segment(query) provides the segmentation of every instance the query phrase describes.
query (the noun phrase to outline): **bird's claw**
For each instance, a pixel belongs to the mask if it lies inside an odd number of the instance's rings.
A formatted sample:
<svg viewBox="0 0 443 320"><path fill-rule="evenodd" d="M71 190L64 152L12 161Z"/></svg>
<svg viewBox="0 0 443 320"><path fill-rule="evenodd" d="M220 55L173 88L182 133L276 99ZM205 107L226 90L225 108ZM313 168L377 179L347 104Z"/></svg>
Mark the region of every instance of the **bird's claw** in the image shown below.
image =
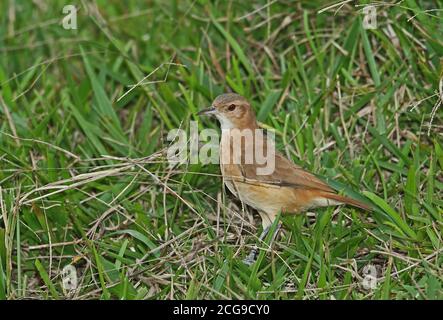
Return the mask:
<svg viewBox="0 0 443 320"><path fill-rule="evenodd" d="M256 261L257 251L256 249L252 249L248 256L243 260L243 263L249 266L253 265Z"/></svg>

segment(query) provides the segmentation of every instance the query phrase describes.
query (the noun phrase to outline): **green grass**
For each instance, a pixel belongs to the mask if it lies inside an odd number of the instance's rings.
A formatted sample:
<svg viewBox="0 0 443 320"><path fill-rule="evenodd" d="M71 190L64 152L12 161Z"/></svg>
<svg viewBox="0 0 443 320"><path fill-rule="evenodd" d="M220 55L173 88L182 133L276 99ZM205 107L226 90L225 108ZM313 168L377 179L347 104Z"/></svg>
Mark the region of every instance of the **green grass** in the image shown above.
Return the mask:
<svg viewBox="0 0 443 320"><path fill-rule="evenodd" d="M258 1L254 3L235 1L97 1L98 11L89 6L90 1L78 2L78 30L64 30L60 24L64 1L1 1L0 10L0 144L0 299L181 299L443 299L443 248L443 106L443 7L440 1L409 0L378 6L378 29L365 30L357 1L319 12L334 2L312 1ZM190 120L198 120L200 128L218 128L216 121L197 118L195 111L207 107L215 96L230 89L250 99L264 128L275 128L278 148L296 163L328 179L332 186L356 198L368 197L378 209L369 214L350 207L328 208L295 217L282 217L283 229L269 252L261 251L257 265L249 267L241 263L261 230L258 214L243 208L222 186L217 165L183 165L170 169L165 157L168 130L189 127ZM62 289L62 268L71 263L78 273L78 290L69 293ZM365 266L375 266L379 280L374 290L362 286ZM259 246L269 248L270 238Z"/></svg>

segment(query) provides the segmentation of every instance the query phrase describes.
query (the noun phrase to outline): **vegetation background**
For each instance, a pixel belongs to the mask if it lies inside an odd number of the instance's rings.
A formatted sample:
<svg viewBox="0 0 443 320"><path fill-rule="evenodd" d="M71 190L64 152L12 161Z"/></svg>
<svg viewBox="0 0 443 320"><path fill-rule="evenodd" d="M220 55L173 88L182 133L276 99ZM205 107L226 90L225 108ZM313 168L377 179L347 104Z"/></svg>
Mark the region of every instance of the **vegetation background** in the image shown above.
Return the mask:
<svg viewBox="0 0 443 320"><path fill-rule="evenodd" d="M0 298L5 299L345 299L442 299L443 117L443 41L443 2L412 0L375 2L377 29L365 29L363 9L370 1L300 1L278 0L256 1L67 1L4 1L0 3ZM283 230L269 251L269 238L264 243L256 265L249 267L241 263L261 229L256 214L237 203L222 186L217 165L184 165L170 168L165 157L168 130L188 127L191 119L203 127L218 128L214 120L197 118L195 112L207 106L216 95L231 90L250 98L264 128L275 128L279 149L298 164L329 179L333 186L354 197L367 197L379 208L371 214L349 207L325 208L302 216L283 218ZM77 6L77 30L65 30L61 22L65 5ZM68 290L61 270L71 264L79 278L75 290ZM375 272L377 281L371 290L367 272Z"/></svg>

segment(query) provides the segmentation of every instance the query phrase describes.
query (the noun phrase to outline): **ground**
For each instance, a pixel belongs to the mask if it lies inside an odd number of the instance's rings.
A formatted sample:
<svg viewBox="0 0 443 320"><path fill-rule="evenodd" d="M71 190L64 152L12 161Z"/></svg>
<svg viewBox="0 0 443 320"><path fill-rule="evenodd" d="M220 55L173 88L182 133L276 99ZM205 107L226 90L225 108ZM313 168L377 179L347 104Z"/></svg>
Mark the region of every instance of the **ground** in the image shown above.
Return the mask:
<svg viewBox="0 0 443 320"><path fill-rule="evenodd" d="M245 299L442 299L443 259L443 175L443 106L443 43L442 2L412 0L380 2L368 8L369 1L104 1L1 1L0 10L0 298L15 299ZM219 128L214 120L197 117L196 111L208 107L215 96L232 90L250 99L263 128L275 129L277 147L295 163L319 175L344 194L371 202L377 209L370 213L347 206L326 208L295 217L282 217L282 231L274 242L264 241L257 263L249 267L242 262L261 231L258 214L238 203L222 186L218 165L186 164L171 167L166 158L169 131L178 128L189 129L191 120L199 121L199 128Z"/></svg>

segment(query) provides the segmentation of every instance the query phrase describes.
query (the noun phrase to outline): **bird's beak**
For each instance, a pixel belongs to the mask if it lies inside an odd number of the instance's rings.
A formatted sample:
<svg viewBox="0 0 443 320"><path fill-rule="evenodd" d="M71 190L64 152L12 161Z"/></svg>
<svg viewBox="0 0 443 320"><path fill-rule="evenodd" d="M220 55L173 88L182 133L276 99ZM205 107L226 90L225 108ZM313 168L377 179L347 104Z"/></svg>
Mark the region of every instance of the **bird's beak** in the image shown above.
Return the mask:
<svg viewBox="0 0 443 320"><path fill-rule="evenodd" d="M215 107L213 106L211 106L211 107L200 111L200 112L197 113L197 115L211 115L216 113L217 111Z"/></svg>

